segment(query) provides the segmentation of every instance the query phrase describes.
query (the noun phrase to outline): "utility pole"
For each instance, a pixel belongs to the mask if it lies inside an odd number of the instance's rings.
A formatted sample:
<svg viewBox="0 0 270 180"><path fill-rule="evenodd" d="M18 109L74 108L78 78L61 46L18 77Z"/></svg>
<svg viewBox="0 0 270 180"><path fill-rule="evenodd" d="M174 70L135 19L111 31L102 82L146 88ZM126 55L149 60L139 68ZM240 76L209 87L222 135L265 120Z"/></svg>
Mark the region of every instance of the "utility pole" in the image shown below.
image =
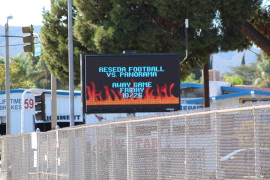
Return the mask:
<svg viewBox="0 0 270 180"><path fill-rule="evenodd" d="M70 127L74 126L75 125L74 120L74 71L73 52L73 42L72 17L72 0L68 0L68 46L69 68L69 106L70 116L69 114L70 120ZM70 147L70 162L72 163L69 163L69 175L70 179L75 179L75 150L73 146L71 149ZM71 142L73 142L74 139L73 138Z"/></svg>
<svg viewBox="0 0 270 180"><path fill-rule="evenodd" d="M52 130L56 128L57 124L57 96L56 92L57 88L57 83L56 78L51 72L51 101L52 105L51 107L52 117L51 128ZM51 9L53 8L54 0L51 0Z"/></svg>
<svg viewBox="0 0 270 180"><path fill-rule="evenodd" d="M51 102L52 104L51 109L52 115L51 128L52 130L56 128L57 124L57 96L56 91L57 87L56 78L51 72Z"/></svg>
<svg viewBox="0 0 270 180"><path fill-rule="evenodd" d="M6 51L5 68L5 76L6 100L6 135L11 134L11 130L10 107L10 75L9 58L9 36L8 38L9 27L8 23L9 19L13 19L13 16L8 16L7 19L7 21L5 25L5 31Z"/></svg>
<svg viewBox="0 0 270 180"><path fill-rule="evenodd" d="M207 61L203 68L203 75L204 91L204 108L206 108L210 107L210 101L209 97L210 99L209 90L209 72L208 61Z"/></svg>
<svg viewBox="0 0 270 180"><path fill-rule="evenodd" d="M68 52L69 62L69 102L70 120L70 126L74 126L75 122L74 124L74 70L73 53L73 39L72 22L72 0L68 0L68 46L69 48Z"/></svg>
<svg viewBox="0 0 270 180"><path fill-rule="evenodd" d="M185 56L183 60L181 61L180 62L180 66L187 60L188 56L188 35L189 21L188 19L185 19L185 48L186 48L185 52ZM180 93L180 102L179 106L181 107L181 90ZM181 82L180 83L181 85Z"/></svg>

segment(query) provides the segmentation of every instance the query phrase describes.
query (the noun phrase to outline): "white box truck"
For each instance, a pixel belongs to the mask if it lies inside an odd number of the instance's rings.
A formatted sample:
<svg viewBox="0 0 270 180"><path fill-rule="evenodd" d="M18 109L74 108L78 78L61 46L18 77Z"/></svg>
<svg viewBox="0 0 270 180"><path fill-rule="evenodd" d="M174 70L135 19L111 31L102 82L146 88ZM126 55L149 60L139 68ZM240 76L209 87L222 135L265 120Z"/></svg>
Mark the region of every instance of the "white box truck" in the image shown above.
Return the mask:
<svg viewBox="0 0 270 180"><path fill-rule="evenodd" d="M24 132L31 132L36 130L36 128L40 128L41 131L46 131L51 129L52 112L51 105L51 94L50 90L41 89L36 92L25 89L15 89L10 91L10 116L11 134L18 134ZM83 118L81 103L81 92L74 92L74 119L75 125L82 124L86 123L87 124L98 122L104 120L109 120L119 118L125 118L127 113L109 114L91 114L87 115ZM61 90L57 92L57 122L60 127L65 127L69 126L70 119L69 116L69 91ZM0 134L2 135L6 134L6 98L5 91L0 91ZM39 92L44 92L45 98L45 109L46 115L44 120L37 120L35 116L36 111L35 106L35 96L42 94ZM23 92L27 91L27 93Z"/></svg>

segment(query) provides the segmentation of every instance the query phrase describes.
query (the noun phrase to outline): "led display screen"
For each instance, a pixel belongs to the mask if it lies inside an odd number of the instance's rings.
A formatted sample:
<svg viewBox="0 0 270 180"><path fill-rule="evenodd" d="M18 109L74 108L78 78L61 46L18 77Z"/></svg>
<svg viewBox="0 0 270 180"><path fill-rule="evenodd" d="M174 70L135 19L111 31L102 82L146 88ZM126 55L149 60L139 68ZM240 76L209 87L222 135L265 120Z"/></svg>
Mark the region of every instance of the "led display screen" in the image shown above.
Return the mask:
<svg viewBox="0 0 270 180"><path fill-rule="evenodd" d="M81 55L82 87L82 93L83 109L84 113L94 113L131 112L162 112L179 110L180 106L180 75L179 54L122 54L120 55Z"/></svg>

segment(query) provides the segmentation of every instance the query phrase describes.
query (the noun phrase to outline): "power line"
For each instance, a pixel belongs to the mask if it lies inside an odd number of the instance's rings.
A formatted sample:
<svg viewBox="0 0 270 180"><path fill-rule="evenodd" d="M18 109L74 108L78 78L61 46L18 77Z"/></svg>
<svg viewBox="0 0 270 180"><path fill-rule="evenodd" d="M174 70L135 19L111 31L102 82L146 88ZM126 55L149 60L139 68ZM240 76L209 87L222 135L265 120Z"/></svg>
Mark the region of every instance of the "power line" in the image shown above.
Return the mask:
<svg viewBox="0 0 270 180"><path fill-rule="evenodd" d="M13 37L16 38L14 37L19 38L23 38L25 36L10 36L0 35L0 37ZM37 38L39 37L35 37L33 38Z"/></svg>
<svg viewBox="0 0 270 180"><path fill-rule="evenodd" d="M16 44L14 45L8 45L11 46L24 46L26 44ZM1 47L6 47L4 46L0 46Z"/></svg>
<svg viewBox="0 0 270 180"><path fill-rule="evenodd" d="M249 49L248 48L249 51L257 55L258 56L259 56L261 55L257 53Z"/></svg>
<svg viewBox="0 0 270 180"><path fill-rule="evenodd" d="M0 35L0 37L12 37L23 38L23 36L9 36L11 35L8 36L4 35Z"/></svg>
<svg viewBox="0 0 270 180"><path fill-rule="evenodd" d="M8 45L11 46L24 46L26 44L15 44L13 45ZM33 43L35 44L39 44L41 42L35 42L37 43ZM7 47L5 46L0 46L0 48L3 47Z"/></svg>

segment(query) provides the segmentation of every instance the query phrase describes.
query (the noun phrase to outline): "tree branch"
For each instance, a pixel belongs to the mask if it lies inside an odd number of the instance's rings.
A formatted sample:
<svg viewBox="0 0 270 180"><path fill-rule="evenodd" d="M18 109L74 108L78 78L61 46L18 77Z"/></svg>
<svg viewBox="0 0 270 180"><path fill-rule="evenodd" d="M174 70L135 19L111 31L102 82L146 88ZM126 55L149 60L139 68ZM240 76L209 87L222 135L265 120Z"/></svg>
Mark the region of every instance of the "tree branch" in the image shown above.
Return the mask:
<svg viewBox="0 0 270 180"><path fill-rule="evenodd" d="M241 30L243 34L244 34L252 41L258 46L262 49L268 54L270 54L270 40L269 40L256 30L250 23L246 22L242 25L242 26Z"/></svg>

